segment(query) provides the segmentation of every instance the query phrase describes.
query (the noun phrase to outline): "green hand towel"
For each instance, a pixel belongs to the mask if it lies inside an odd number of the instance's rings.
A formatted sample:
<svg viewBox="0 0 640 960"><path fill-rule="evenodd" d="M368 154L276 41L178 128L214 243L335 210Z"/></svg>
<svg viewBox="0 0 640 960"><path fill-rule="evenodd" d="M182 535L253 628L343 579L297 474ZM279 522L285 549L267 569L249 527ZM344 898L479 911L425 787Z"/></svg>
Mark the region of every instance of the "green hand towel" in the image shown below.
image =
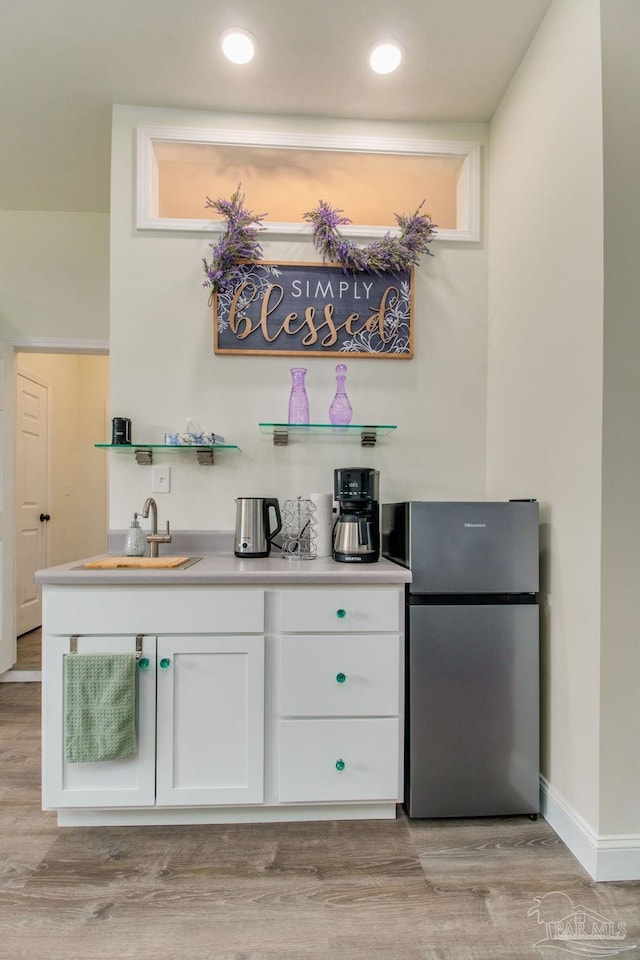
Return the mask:
<svg viewBox="0 0 640 960"><path fill-rule="evenodd" d="M66 654L64 658L64 756L66 762L72 763L109 760L133 755L136 751L136 654Z"/></svg>

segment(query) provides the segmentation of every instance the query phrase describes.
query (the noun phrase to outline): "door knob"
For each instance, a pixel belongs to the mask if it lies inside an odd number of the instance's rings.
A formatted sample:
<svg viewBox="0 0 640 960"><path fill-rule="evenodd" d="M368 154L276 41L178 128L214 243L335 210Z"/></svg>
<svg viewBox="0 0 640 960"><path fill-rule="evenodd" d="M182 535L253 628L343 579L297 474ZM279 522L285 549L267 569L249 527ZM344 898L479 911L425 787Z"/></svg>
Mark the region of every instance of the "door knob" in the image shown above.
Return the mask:
<svg viewBox="0 0 640 960"><path fill-rule="evenodd" d="M39 518L41 522L45 522L50 520L51 518L49 514L41 513Z"/></svg>

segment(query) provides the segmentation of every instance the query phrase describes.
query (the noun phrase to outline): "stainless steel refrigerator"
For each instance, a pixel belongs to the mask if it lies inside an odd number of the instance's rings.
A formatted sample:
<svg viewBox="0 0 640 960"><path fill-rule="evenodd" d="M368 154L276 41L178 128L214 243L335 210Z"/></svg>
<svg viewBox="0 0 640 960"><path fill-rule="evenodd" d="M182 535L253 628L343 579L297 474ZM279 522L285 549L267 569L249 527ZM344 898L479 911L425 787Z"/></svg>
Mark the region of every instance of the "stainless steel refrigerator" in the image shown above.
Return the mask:
<svg viewBox="0 0 640 960"><path fill-rule="evenodd" d="M423 818L523 814L535 815L539 810L539 614L536 595L539 588L539 522L537 501L481 502L435 502L413 501L382 505L382 554L412 570L412 581L406 588L406 629L405 807L409 816Z"/></svg>

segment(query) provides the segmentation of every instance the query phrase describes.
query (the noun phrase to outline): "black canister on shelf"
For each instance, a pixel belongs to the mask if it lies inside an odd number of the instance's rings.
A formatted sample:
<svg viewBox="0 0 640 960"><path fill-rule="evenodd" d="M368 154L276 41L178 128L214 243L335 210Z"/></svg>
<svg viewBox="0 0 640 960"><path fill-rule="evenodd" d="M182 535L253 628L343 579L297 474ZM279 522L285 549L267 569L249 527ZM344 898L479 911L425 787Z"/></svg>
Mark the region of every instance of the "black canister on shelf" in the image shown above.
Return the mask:
<svg viewBox="0 0 640 960"><path fill-rule="evenodd" d="M112 419L112 444L131 444L131 420L128 418L118 418L116 417Z"/></svg>

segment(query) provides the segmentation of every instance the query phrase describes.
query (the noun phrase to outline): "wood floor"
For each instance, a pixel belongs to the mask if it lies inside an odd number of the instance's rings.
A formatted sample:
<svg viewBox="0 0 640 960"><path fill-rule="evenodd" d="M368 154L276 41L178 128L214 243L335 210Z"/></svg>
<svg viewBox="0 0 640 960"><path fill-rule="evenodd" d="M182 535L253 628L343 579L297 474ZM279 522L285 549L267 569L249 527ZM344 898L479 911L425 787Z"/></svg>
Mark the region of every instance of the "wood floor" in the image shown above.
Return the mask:
<svg viewBox="0 0 640 960"><path fill-rule="evenodd" d="M558 942L546 941L545 920L561 920L570 904L581 905L626 928L624 938L611 945L624 960L640 959L640 883L593 883L542 818L533 823L528 817L440 821L410 821L401 813L396 821L127 828L57 828L54 815L40 811L40 683L11 683L0 685L0 959L5 960L271 960L507 960L610 955L603 940L580 942L571 951L558 950ZM537 912L535 898L546 897Z"/></svg>
<svg viewBox="0 0 640 960"><path fill-rule="evenodd" d="M17 638L17 661L13 669L22 670L41 670L42 657L41 653L42 637L41 627L38 628Z"/></svg>

